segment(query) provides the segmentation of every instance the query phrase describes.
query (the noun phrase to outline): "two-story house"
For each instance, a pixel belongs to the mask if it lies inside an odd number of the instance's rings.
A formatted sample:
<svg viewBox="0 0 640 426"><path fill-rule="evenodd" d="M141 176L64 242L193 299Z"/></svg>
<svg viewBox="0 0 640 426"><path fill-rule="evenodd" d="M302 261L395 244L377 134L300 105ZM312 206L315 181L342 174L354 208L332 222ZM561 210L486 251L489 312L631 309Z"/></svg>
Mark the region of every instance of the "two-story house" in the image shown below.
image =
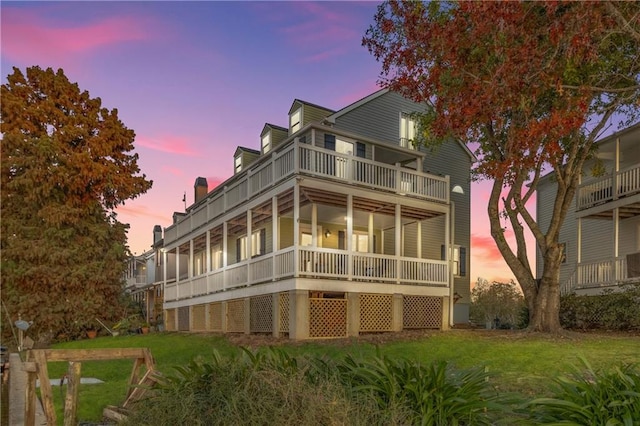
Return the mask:
<svg viewBox="0 0 640 426"><path fill-rule="evenodd" d="M565 254L561 268L560 282L563 293L598 294L604 289L617 290L622 283L640 281L640 122L597 141L598 149L593 159L586 163L577 192L560 232L559 243L564 244ZM543 230L549 226L553 200L555 196L556 187L552 173L541 180L537 193L537 219ZM537 275L542 276L541 257L538 250Z"/></svg>
<svg viewBox="0 0 640 426"><path fill-rule="evenodd" d="M174 213L174 223L165 229L156 268L164 289L164 323L167 330L265 333L297 339L346 337L371 332L388 332L417 328L445 329L456 323L468 323L470 283L468 271L470 234L470 169L475 157L463 144L451 141L432 151L412 144L417 128L410 114L423 108L391 91L381 90L337 111L295 99L288 113L288 127L266 124L259 136L259 149L238 147L234 156L234 175L210 191L205 178L197 178L194 185L195 201L184 213Z"/></svg>

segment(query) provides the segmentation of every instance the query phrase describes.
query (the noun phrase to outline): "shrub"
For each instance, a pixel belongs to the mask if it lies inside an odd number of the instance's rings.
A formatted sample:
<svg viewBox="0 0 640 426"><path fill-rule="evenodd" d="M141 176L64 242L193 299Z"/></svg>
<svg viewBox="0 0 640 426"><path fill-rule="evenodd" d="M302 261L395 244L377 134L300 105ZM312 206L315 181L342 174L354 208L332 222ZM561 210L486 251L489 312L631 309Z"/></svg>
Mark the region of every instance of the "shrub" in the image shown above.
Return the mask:
<svg viewBox="0 0 640 426"><path fill-rule="evenodd" d="M382 411L364 398L353 398L343 386L328 375L313 382L308 377L309 368L283 351L271 349L254 353L245 350L241 357L225 359L214 353L212 363L194 359L187 366L176 368L149 398L137 404L127 423L133 425L183 424L196 425L283 424L307 425L328 424L360 425L381 424L405 424L401 411Z"/></svg>
<svg viewBox="0 0 640 426"><path fill-rule="evenodd" d="M492 424L495 418L504 416L507 407L497 402L497 395L487 381L488 377L482 368L465 371L455 371L443 361L427 366L407 360L379 356L369 361L357 360L348 355L344 361L338 364L338 370L345 384L349 386L355 391L370 396L382 410L388 407L403 407L409 411L411 424L436 425L477 425Z"/></svg>
<svg viewBox="0 0 640 426"><path fill-rule="evenodd" d="M623 286L621 292L605 292L601 295L587 296L578 296L572 294L561 297L561 308L560 321L564 328L583 329L634 330L640 329L640 284L628 284Z"/></svg>
<svg viewBox="0 0 640 426"><path fill-rule="evenodd" d="M489 282L485 279L479 278L471 293L471 298L470 315L472 322L483 325L490 323L497 328L513 328L519 326L522 322L521 318L522 312L525 307L524 298L517 286L512 280L510 283Z"/></svg>
<svg viewBox="0 0 640 426"><path fill-rule="evenodd" d="M594 371L584 358L583 363L586 368L584 372L577 371L572 376L559 378L555 381L557 389L555 395L551 398L543 398L535 399L528 403L526 408L530 409L532 419L538 424L563 423L582 425L635 425L640 424L640 369L636 366L631 365L616 367L609 371Z"/></svg>

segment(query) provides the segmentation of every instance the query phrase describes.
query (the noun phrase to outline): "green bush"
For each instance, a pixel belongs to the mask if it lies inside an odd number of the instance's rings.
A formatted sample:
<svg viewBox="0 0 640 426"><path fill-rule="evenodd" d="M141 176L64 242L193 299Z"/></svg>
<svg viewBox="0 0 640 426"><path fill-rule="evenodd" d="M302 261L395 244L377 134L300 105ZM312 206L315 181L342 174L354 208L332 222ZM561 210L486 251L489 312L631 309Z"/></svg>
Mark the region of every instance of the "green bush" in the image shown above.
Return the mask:
<svg viewBox="0 0 640 426"><path fill-rule="evenodd" d="M445 361L426 365L403 359L394 359L378 356L370 360L357 360L348 355L343 362L338 364L338 369L344 383L355 391L371 396L381 410L387 407L403 407L409 411L411 424L436 425L484 425L492 424L496 418L504 417L507 407L498 403L497 394L489 384L487 373L482 369L475 369L467 371L454 371Z"/></svg>
<svg viewBox="0 0 640 426"><path fill-rule="evenodd" d="M555 394L552 398L543 398L535 399L527 404L526 408L530 411L532 419L538 424L553 424L557 423L583 425L640 425L640 370L637 365L629 365L621 367L616 367L609 371L594 371L586 360L582 360L587 371L578 371L571 376L558 378L555 382L557 388Z"/></svg>
<svg viewBox="0 0 640 426"><path fill-rule="evenodd" d="M601 295L587 296L577 296L573 294L562 296L560 319L562 326L566 328L587 330L588 329L627 330L640 330L640 284L626 284L620 292L605 292Z"/></svg>
<svg viewBox="0 0 640 426"><path fill-rule="evenodd" d="M241 357L222 358L216 352L211 363L193 359L186 367L177 367L149 398L138 403L126 424L135 425L187 424L192 425L265 425L269 424L296 425L341 424L346 425L401 424L406 423L401 411L382 411L364 398L355 398L340 384L327 375L314 381L309 380L309 372L315 369L287 355L284 351L271 349L253 353L246 350Z"/></svg>

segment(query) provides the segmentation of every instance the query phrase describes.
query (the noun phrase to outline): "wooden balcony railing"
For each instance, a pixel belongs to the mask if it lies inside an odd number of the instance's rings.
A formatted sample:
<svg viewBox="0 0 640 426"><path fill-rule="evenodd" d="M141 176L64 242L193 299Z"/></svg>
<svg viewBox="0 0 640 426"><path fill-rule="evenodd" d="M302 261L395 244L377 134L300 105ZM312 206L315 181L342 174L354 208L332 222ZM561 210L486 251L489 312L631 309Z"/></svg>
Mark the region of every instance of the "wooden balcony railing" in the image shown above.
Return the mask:
<svg viewBox="0 0 640 426"><path fill-rule="evenodd" d="M398 166L382 163L297 142L292 142L279 151L273 151L268 158L228 182L224 187L217 190L181 220L165 229L164 244L169 244L199 227L220 216L283 180L297 174L304 174L332 179L354 185L387 191L431 201L447 203L449 199L449 178L420 172Z"/></svg>
<svg viewBox="0 0 640 426"><path fill-rule="evenodd" d="M640 165L636 165L593 181L587 182L579 186L576 198L576 206L577 210L582 210L612 201L630 195L640 192Z"/></svg>
<svg viewBox="0 0 640 426"><path fill-rule="evenodd" d="M165 287L165 301L168 302L281 279L294 277L313 278L325 278L393 284L408 284L435 287L448 287L449 268L446 261L391 256L390 255L349 252L334 249L303 247L297 248L291 247L286 249L224 267L196 277L169 283Z"/></svg>

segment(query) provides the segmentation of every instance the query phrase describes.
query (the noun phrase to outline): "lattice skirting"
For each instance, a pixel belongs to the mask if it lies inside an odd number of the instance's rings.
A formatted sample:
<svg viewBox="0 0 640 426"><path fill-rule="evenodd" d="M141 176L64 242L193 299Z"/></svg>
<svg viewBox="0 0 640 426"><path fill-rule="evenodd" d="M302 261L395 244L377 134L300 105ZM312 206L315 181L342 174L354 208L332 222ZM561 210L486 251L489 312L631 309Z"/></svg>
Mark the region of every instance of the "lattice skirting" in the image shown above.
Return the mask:
<svg viewBox="0 0 640 426"><path fill-rule="evenodd" d="M174 309L168 309L167 311L166 309L166 314L165 327L167 331L176 331L175 321L176 319L176 310Z"/></svg>
<svg viewBox="0 0 640 426"><path fill-rule="evenodd" d="M185 306L183 307L179 307L177 312L178 318L178 331L190 331L190 306Z"/></svg>
<svg viewBox="0 0 640 426"><path fill-rule="evenodd" d="M279 308L280 312L279 331L282 333L289 333L289 314L290 300L288 292L283 292L279 294Z"/></svg>
<svg viewBox="0 0 640 426"><path fill-rule="evenodd" d="M330 299L310 298L309 322L310 324L309 337L314 338L323 338L346 337L347 333L347 300L343 299Z"/></svg>
<svg viewBox="0 0 640 426"><path fill-rule="evenodd" d="M273 298L271 294L253 297L250 300L250 333L271 333L273 330Z"/></svg>
<svg viewBox="0 0 640 426"><path fill-rule="evenodd" d="M197 305L192 307L192 313L191 311L192 321L192 330L197 331L202 331L206 330L206 305Z"/></svg>
<svg viewBox="0 0 640 426"><path fill-rule="evenodd" d="M377 332L392 331L393 319L393 295L383 294L360 294L360 332Z"/></svg>
<svg viewBox="0 0 640 426"><path fill-rule="evenodd" d="M438 297L424 296L403 296L403 327L407 329L440 329L442 326L442 305L443 299Z"/></svg>
<svg viewBox="0 0 640 426"><path fill-rule="evenodd" d="M232 333L233 332L244 333L245 306L245 302L243 298L238 300L227 301L227 331Z"/></svg>
<svg viewBox="0 0 640 426"><path fill-rule="evenodd" d="M219 302L209 304L209 329L213 331L222 331L222 304L223 303Z"/></svg>

